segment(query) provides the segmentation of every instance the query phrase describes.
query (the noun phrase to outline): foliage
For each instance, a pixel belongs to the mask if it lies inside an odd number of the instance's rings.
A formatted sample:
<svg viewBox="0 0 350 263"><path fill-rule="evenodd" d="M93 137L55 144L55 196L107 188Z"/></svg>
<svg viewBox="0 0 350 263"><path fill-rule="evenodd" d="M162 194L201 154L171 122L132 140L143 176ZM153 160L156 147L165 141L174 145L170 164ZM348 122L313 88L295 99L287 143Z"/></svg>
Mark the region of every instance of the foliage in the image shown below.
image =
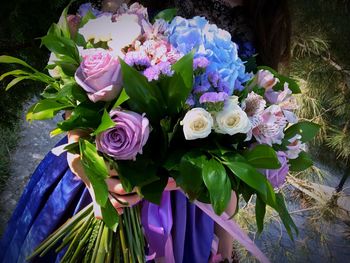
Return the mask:
<svg viewBox="0 0 350 263"><path fill-rule="evenodd" d="M294 30L293 35L292 52L293 58L291 62L291 74L302 83L303 95L299 97L303 106L298 113L300 117L313 120L320 124L322 128L318 138L321 143L318 147L329 148L337 157L340 163L348 162L350 158L350 134L349 130L350 116L350 104L348 103L350 99L350 56L348 50L348 44L350 41L350 30L348 26L349 21L349 5L348 1L302 1L294 0L292 3Z"/></svg>

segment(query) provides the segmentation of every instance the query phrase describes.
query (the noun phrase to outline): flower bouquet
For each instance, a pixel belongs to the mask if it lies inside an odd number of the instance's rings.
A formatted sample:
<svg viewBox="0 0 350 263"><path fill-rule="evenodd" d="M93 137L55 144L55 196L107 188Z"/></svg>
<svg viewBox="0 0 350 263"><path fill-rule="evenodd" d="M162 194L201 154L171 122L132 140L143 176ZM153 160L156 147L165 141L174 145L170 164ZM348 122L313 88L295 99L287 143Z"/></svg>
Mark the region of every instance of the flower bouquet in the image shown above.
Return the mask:
<svg viewBox="0 0 350 263"><path fill-rule="evenodd" d="M63 110L71 112L70 117L57 123L57 128L50 132L52 136L78 129L86 131L87 136L74 143L65 146L64 150L73 153L79 153L86 174L93 188L95 198L102 211L103 221L94 218L91 205L82 210L41 244L32 256L43 255L52 248L59 250L66 249L62 262L145 262L146 242L140 220L140 206L125 209L122 215L118 214L111 203L106 182L111 167L116 170L125 190L131 192L134 188L144 200L158 204L169 178L173 178L180 189L193 201L210 204L216 215L223 214L231 199L232 190L246 201L256 195L256 220L259 232L263 230L265 211L267 205L276 210L291 237L296 227L288 213L280 187L284 182L289 171L301 171L313 165L305 150L305 143L313 139L320 127L312 122L299 122L293 111L298 107L293 94L301 93L297 83L267 67L258 68L253 72L246 72L245 63L237 56L237 45L232 41L229 33L210 23L203 17L188 19L176 16L176 10L168 9L160 12L151 23L146 8L136 3L129 7L124 5L115 13L103 13L86 4L81 7L74 19L75 28L69 25L73 17L67 16L68 6L64 11L58 24L53 24L41 41L52 53L47 68L50 75L38 71L19 59L7 56L0 56L0 63L16 63L23 67L1 75L1 79L10 76L15 77L7 86L7 90L22 80L29 79L45 83L46 87L40 100L30 108L26 119L30 121L51 119Z"/></svg>

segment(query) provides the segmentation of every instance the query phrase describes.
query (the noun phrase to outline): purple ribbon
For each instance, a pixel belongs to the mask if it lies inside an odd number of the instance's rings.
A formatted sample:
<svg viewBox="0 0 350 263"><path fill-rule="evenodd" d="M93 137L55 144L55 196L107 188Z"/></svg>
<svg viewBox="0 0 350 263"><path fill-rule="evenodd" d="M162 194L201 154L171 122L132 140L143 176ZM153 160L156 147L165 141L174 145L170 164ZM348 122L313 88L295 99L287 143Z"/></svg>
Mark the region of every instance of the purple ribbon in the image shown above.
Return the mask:
<svg viewBox="0 0 350 263"><path fill-rule="evenodd" d="M173 224L171 203L169 191L165 191L162 196L161 203L159 206L148 202L143 202L142 215L142 223L145 231L145 235L149 245L149 254L155 256L155 258L163 258L168 263L175 263L171 233L171 229ZM225 213L220 216L216 215L211 205L195 201L194 204L204 212L231 235L236 240L241 244L254 256L262 263L270 263L269 259L268 259L254 243L240 226Z"/></svg>
<svg viewBox="0 0 350 263"><path fill-rule="evenodd" d="M141 216L142 218L142 222L145 233L149 246L149 255L155 255L156 258L165 258L167 263L175 263L172 240L171 231L173 223L172 216L172 210L171 206L170 193L169 191L165 191L162 196L161 202L159 206L146 201L143 205Z"/></svg>

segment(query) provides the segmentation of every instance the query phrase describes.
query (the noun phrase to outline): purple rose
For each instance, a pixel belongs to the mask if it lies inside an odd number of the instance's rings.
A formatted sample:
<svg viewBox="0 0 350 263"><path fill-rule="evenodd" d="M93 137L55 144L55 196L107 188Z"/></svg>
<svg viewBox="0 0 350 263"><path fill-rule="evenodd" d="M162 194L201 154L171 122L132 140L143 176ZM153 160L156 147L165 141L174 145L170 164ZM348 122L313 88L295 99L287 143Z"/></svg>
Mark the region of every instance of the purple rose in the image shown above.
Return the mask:
<svg viewBox="0 0 350 263"><path fill-rule="evenodd" d="M269 169L263 170L263 172L274 188L278 188L282 186L285 182L286 181L286 177L289 171L288 159L286 153L281 151L280 151L276 153L281 166L279 169Z"/></svg>
<svg viewBox="0 0 350 263"><path fill-rule="evenodd" d="M105 131L101 133L97 136L96 141L97 149L102 152L118 160L135 160L137 155L138 154L142 154L142 150L148 139L150 131L149 122L147 118L137 113L129 111L123 111L119 109L110 111L110 115L112 119L116 124L116 126Z"/></svg>
<svg viewBox="0 0 350 263"><path fill-rule="evenodd" d="M75 74L75 80L88 94L89 99L94 102L101 101L109 101L113 100L117 96L121 89L122 81L121 68L118 60L113 57L108 51L100 48L96 49L87 49L82 51L82 62L77 70Z"/></svg>

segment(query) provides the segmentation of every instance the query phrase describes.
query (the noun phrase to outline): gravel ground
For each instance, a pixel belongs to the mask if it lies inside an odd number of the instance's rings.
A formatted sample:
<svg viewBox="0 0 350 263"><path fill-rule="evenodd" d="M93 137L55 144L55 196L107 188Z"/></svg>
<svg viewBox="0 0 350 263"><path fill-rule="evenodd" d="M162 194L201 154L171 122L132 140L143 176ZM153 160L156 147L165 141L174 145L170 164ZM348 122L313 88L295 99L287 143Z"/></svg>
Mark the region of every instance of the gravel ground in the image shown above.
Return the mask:
<svg viewBox="0 0 350 263"><path fill-rule="evenodd" d="M6 224L12 213L23 190L35 169L40 162L45 156L48 151L64 136L62 135L50 139L49 132L55 127L55 123L62 117L56 117L56 119L48 121L39 121L30 123L25 120L25 113L30 106L38 99L34 98L24 106L23 120L21 124L21 132L16 151L13 152L11 156L11 167L10 165L11 175L4 189L0 194L1 203L0 204L0 234L5 229Z"/></svg>

